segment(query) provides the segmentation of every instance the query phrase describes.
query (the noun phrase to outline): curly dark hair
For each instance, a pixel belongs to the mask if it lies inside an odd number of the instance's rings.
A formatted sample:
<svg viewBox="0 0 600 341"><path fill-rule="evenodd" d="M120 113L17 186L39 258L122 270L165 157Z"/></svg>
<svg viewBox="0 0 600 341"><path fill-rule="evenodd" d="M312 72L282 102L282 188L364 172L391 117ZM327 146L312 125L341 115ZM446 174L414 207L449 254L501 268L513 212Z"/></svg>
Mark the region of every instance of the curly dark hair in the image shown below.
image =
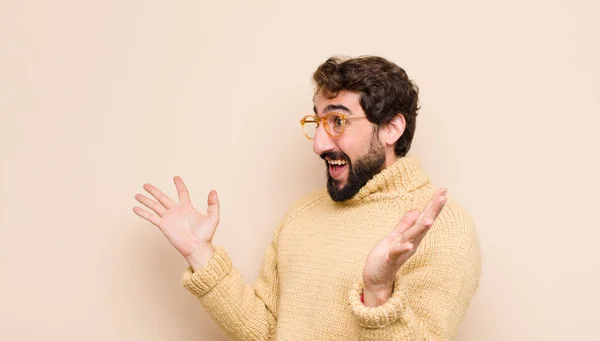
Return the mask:
<svg viewBox="0 0 600 341"><path fill-rule="evenodd" d="M403 114L406 121L406 127L402 135L395 144L394 149L396 155L401 157L407 155L412 142L416 126L416 116L419 109L418 88L408 77L404 69L393 63L381 57L373 56L364 56L353 58L338 56L333 56L317 68L313 75L313 79L316 84L315 95L321 91L326 98L334 98L343 90L360 93L360 104L370 122L374 123L377 127L387 124L399 113Z"/></svg>

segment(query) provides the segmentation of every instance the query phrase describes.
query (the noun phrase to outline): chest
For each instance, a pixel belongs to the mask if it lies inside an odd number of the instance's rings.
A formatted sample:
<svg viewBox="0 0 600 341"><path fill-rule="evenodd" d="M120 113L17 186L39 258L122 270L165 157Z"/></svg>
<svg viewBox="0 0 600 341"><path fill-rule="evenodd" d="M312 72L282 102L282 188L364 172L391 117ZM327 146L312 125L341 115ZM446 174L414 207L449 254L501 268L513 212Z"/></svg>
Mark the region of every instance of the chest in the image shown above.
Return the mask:
<svg viewBox="0 0 600 341"><path fill-rule="evenodd" d="M278 248L278 262L281 281L286 281L331 279L352 282L361 274L367 255L378 242L395 228L403 210L397 206L388 206L374 203L357 207L317 207L297 218L285 228L280 237Z"/></svg>

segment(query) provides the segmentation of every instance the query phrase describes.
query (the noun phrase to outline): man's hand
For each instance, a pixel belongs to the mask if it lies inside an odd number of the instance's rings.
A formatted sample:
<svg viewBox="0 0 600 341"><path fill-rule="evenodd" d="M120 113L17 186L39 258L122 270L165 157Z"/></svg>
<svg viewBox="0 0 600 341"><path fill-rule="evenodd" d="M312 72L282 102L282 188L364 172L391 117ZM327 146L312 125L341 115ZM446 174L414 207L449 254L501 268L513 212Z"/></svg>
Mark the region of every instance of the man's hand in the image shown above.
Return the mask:
<svg viewBox="0 0 600 341"><path fill-rule="evenodd" d="M189 193L182 179L177 176L173 179L178 193L179 203L175 202L157 188L149 184L145 184L143 188L153 196L157 201L151 199L141 194L136 194L135 199L155 213L155 215L139 207L133 207L134 213L158 227L171 243L185 258L195 272L202 267L214 253L214 249L212 245L212 239L219 222L219 203L216 191L211 191L208 196L208 205L207 214L202 214L195 209L191 202Z"/></svg>
<svg viewBox="0 0 600 341"><path fill-rule="evenodd" d="M436 191L422 213L417 210L407 212L394 230L374 247L367 258L363 273L364 293L364 304L369 307L374 307L385 303L392 293L396 273L400 268L416 251L423 238L434 222L446 203L446 189L442 188Z"/></svg>

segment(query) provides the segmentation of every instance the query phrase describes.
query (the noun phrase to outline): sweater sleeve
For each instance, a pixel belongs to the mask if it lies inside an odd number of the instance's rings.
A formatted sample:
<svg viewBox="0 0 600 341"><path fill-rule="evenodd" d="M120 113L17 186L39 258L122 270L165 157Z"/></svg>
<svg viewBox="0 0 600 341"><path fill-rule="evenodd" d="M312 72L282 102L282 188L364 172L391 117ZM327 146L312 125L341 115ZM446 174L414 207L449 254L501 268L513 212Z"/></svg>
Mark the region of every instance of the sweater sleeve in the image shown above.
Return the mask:
<svg viewBox="0 0 600 341"><path fill-rule="evenodd" d="M258 277L253 285L246 285L239 271L234 268L228 255L222 247L218 247L213 255L206 265L196 273L190 268L186 269L182 277L183 286L197 297L207 312L231 340L272 340L275 335L277 312L278 283L276 254L277 230L271 244L265 252L263 263Z"/></svg>
<svg viewBox="0 0 600 341"><path fill-rule="evenodd" d="M480 270L480 262L479 245L472 220L462 212L445 209L440 216L445 219L438 219L421 244L417 252L405 263L397 274L392 295L385 303L377 307L367 307L359 300L364 286L358 282L350 292L350 306L356 322L356 332L358 340L396 340L409 341L424 340L433 341L452 340L475 292L479 284Z"/></svg>

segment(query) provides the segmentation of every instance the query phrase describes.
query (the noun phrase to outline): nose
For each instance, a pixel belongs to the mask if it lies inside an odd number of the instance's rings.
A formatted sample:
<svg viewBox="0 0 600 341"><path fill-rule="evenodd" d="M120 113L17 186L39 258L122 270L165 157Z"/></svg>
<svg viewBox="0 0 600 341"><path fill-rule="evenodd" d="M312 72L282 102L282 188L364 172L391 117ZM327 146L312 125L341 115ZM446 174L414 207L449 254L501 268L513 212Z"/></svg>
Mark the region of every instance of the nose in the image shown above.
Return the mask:
<svg viewBox="0 0 600 341"><path fill-rule="evenodd" d="M315 132L315 136L313 142L313 150L317 155L321 155L322 153L331 151L335 148L335 144L332 138L327 133L322 125L320 125Z"/></svg>

